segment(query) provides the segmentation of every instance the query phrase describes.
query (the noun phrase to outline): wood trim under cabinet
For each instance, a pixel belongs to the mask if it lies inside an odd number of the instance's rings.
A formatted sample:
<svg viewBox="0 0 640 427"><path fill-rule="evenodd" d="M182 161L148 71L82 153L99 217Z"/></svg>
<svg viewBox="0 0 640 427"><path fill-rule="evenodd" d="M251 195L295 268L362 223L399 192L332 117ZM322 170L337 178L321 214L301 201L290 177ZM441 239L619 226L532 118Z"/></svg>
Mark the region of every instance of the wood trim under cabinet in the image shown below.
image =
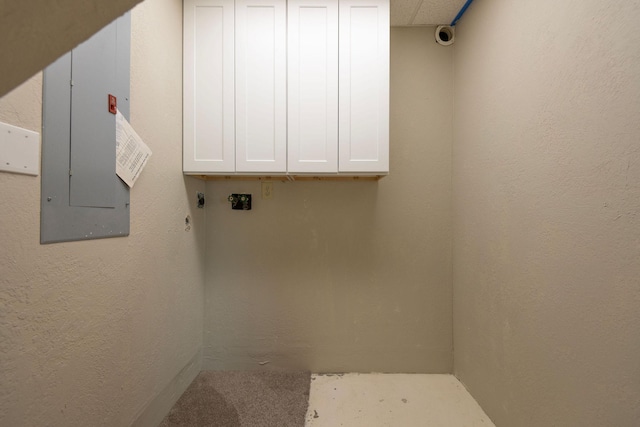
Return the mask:
<svg viewBox="0 0 640 427"><path fill-rule="evenodd" d="M294 175L217 175L208 175L186 174L184 175L207 181L248 181L252 180L261 181L317 181L377 181L386 176L387 175L377 175L355 176L344 175L326 176Z"/></svg>

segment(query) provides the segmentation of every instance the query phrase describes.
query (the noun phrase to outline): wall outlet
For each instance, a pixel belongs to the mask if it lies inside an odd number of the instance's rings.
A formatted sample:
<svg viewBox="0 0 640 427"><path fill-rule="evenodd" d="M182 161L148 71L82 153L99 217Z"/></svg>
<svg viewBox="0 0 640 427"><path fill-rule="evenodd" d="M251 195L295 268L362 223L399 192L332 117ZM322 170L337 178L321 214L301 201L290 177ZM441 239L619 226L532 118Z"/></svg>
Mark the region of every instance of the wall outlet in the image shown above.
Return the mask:
<svg viewBox="0 0 640 427"><path fill-rule="evenodd" d="M273 182L267 181L265 181L261 183L262 197L262 199L272 199L273 195Z"/></svg>

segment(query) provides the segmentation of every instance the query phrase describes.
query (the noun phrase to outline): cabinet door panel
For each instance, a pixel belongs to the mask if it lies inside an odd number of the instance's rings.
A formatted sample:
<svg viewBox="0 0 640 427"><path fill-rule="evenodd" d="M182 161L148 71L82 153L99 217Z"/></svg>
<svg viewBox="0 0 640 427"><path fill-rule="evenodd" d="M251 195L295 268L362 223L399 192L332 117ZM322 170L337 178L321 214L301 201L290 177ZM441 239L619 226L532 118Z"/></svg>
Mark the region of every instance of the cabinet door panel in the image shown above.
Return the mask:
<svg viewBox="0 0 640 427"><path fill-rule="evenodd" d="M236 172L286 172L286 0L237 0L236 5L236 167Z"/></svg>
<svg viewBox="0 0 640 427"><path fill-rule="evenodd" d="M334 0L289 0L288 6L288 172L307 173L316 173L337 172L338 144L338 2Z"/></svg>
<svg viewBox="0 0 640 427"><path fill-rule="evenodd" d="M339 172L388 172L389 128L388 120L389 112L389 0L342 0L340 4L340 56L339 71L340 81L339 104L340 111L339 130Z"/></svg>
<svg viewBox="0 0 640 427"><path fill-rule="evenodd" d="M185 0L184 5L184 137L183 168L185 172L233 172L235 168L234 67L234 0Z"/></svg>

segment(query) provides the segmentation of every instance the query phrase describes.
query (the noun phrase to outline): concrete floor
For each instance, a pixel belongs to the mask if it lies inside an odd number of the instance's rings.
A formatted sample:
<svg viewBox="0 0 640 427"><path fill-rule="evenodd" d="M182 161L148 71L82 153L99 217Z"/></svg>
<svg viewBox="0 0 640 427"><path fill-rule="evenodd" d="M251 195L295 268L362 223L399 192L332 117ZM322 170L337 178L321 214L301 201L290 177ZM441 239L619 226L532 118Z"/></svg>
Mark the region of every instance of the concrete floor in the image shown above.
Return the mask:
<svg viewBox="0 0 640 427"><path fill-rule="evenodd" d="M340 426L357 427L361 426L372 427L384 426L403 427L425 426L434 427L495 427L477 403L453 375L401 374L349 374L317 375L312 375L309 404L305 425L309 427L335 427Z"/></svg>

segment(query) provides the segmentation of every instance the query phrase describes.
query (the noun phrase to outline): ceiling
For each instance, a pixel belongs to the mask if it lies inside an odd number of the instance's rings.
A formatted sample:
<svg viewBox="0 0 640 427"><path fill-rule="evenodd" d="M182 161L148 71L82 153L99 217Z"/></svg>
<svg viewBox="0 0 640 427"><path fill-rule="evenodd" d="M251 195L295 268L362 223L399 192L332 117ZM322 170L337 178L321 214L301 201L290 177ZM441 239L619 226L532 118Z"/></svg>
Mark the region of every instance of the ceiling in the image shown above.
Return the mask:
<svg viewBox="0 0 640 427"><path fill-rule="evenodd" d="M391 26L430 25L450 24L465 3L465 0L391 0Z"/></svg>

